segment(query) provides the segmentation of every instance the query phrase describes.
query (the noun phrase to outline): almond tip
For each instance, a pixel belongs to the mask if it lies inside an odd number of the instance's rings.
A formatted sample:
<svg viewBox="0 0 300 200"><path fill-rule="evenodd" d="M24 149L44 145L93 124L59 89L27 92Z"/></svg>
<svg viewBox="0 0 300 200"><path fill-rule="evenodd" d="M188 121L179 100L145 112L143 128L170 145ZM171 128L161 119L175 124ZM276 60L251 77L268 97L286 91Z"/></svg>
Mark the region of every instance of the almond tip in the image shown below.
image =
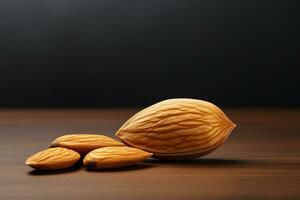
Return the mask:
<svg viewBox="0 0 300 200"><path fill-rule="evenodd" d="M59 143L55 141L51 143L49 147L51 148L52 147L59 147Z"/></svg>

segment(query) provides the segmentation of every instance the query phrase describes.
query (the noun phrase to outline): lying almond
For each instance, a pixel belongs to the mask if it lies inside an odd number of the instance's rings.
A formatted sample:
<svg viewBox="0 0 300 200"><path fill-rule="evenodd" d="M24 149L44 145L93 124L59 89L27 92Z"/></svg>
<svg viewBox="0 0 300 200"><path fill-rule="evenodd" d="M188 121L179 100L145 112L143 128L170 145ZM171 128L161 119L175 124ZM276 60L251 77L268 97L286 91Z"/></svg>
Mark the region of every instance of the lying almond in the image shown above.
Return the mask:
<svg viewBox="0 0 300 200"><path fill-rule="evenodd" d="M80 155L76 152L72 150L64 148L58 147L54 148L50 148L39 152L31 156L26 160L25 164L33 168L41 170L54 170L67 168L72 166L80 159Z"/></svg>
<svg viewBox="0 0 300 200"><path fill-rule="evenodd" d="M111 138L104 135L90 134L67 134L69 135L64 135L57 138L51 143L50 147L62 147L74 150L78 152L83 154L95 149L103 147L114 146L123 146L125 145L116 140Z"/></svg>
<svg viewBox="0 0 300 200"><path fill-rule="evenodd" d="M139 149L124 146L122 147L106 147L97 149L90 152L86 155L83 161L84 165L85 166L89 169L102 169L115 168L122 167L135 164L144 160L152 156L152 153L149 153Z"/></svg>
<svg viewBox="0 0 300 200"><path fill-rule="evenodd" d="M131 118L120 128L116 134L124 143L130 146L144 150L152 153L157 157L161 159L187 159L205 155L211 152L220 146L226 139L232 130L236 126L222 111L222 110L213 104L205 101L193 99L170 99L155 104L137 113Z"/></svg>

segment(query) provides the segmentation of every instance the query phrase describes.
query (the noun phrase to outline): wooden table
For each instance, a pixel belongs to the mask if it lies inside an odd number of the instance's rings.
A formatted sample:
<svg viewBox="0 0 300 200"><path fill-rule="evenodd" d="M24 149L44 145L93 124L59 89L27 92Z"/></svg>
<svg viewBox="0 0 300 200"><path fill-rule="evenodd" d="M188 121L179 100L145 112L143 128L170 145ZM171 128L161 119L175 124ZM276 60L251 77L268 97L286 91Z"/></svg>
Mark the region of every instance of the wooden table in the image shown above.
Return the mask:
<svg viewBox="0 0 300 200"><path fill-rule="evenodd" d="M85 133L102 133L113 136L115 131L121 126L124 121L137 111L132 109L117 110L83 109L72 110L70 109L24 110L0 110L0 132L1 136L0 155L0 199L26 199L30 200L53 199L81 199L95 200L104 199L120 199L153 200L160 199L169 200L196 199L239 199L243 200L254 199L292 199L296 200L300 199L300 110L294 109L230 109L224 110L228 115L238 126L224 145L206 157L188 162L178 162L170 163L153 160L135 166L113 171L90 172L80 167L75 167L70 170L48 173L42 173L32 170L24 164L24 160L30 155L47 147L54 138L64 133L80 132Z"/></svg>

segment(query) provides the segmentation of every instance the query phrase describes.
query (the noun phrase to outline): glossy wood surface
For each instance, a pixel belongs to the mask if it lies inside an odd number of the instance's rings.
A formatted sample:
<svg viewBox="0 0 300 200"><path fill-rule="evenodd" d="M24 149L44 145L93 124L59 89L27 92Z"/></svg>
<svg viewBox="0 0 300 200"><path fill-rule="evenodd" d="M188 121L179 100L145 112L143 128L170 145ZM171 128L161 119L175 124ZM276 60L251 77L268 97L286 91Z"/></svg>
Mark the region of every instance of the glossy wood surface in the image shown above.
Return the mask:
<svg viewBox="0 0 300 200"><path fill-rule="evenodd" d="M23 163L29 155L47 147L54 138L65 133L101 133L113 136L115 132L138 109L57 109L31 110L27 109L19 110L0 109L0 199L24 199L28 200L57 199L90 199L122 199L145 200L162 199L166 200L199 199L219 199L223 200L236 199L246 200L255 199L291 199L296 200L300 199L300 109L266 109L240 108L238 109L225 109L226 113L238 126L227 141L216 151L202 158L186 162L160 162L156 160L150 160L144 163L123 169L94 172L87 171L79 165L69 170L44 173L32 170Z"/></svg>

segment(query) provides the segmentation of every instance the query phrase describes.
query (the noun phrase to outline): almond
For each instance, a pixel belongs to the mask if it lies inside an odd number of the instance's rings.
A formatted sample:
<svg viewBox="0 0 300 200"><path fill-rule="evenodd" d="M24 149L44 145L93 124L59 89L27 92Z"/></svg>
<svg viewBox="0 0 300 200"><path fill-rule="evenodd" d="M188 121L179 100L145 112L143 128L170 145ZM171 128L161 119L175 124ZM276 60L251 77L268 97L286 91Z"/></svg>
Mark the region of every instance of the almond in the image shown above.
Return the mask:
<svg viewBox="0 0 300 200"><path fill-rule="evenodd" d="M67 134L69 135L64 135L57 138L51 143L50 147L62 147L74 150L80 153L84 154L92 150L103 147L114 146L121 146L125 145L116 140L111 138L104 135L92 134Z"/></svg>
<svg viewBox="0 0 300 200"><path fill-rule="evenodd" d="M162 159L187 159L202 156L211 152L220 146L226 139L236 125L224 114L222 110L213 104L205 101L193 99L169 99L153 105L137 113L131 118L120 128L116 134L126 145L138 148L153 153L155 157Z"/></svg>
<svg viewBox="0 0 300 200"><path fill-rule="evenodd" d="M138 163L152 156L152 153L149 153L139 149L124 146L122 147L106 147L97 149L90 152L86 155L83 161L84 165L85 166L89 169L102 169L115 168L122 167Z"/></svg>
<svg viewBox="0 0 300 200"><path fill-rule="evenodd" d="M26 160L25 164L33 168L41 170L54 170L67 168L72 166L80 159L80 155L76 152L72 150L64 148L58 147L54 148L50 148L39 152L31 156Z"/></svg>

